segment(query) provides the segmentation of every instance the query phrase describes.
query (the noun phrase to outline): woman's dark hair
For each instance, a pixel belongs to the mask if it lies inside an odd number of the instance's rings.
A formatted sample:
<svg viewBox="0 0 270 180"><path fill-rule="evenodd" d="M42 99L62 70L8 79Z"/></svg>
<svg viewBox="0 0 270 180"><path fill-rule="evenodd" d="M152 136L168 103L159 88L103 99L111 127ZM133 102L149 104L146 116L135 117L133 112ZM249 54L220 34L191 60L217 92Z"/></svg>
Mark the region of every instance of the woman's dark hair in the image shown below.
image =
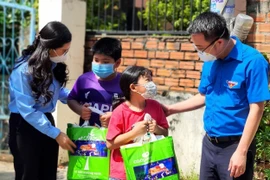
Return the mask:
<svg viewBox="0 0 270 180"><path fill-rule="evenodd" d="M120 80L120 87L123 93L126 100L130 100L130 85L133 84L137 84L139 79L139 77L148 75L149 73L152 77L152 71L144 67L138 66L130 66L126 68L122 74Z"/></svg>
<svg viewBox="0 0 270 180"><path fill-rule="evenodd" d="M54 78L60 83L61 87L65 86L68 80L68 76L67 68L66 64L62 63L57 63L55 68L52 67L53 63L50 59L50 55L49 53L51 49L56 49L61 47L65 44L71 42L72 36L69 30L65 25L60 22L52 21L44 26L36 37L32 45L29 45L26 49L21 52L23 56L22 61L28 60L28 64L29 72L32 77L32 81L30 83L31 89L37 103L41 96L44 100L44 105L51 101L54 92L49 91L49 87L52 83Z"/></svg>
<svg viewBox="0 0 270 180"><path fill-rule="evenodd" d="M93 56L95 54L102 54L108 56L112 58L116 61L121 58L122 50L121 42L117 39L115 38L106 37L102 38L95 43L91 50L93 52Z"/></svg>

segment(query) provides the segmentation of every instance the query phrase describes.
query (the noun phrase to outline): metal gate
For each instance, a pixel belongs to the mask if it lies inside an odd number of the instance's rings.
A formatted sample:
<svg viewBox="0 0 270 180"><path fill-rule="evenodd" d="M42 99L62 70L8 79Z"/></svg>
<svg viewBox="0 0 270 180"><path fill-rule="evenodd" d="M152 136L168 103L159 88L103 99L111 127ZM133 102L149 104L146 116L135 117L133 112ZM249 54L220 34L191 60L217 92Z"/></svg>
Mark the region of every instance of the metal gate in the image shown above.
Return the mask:
<svg viewBox="0 0 270 180"><path fill-rule="evenodd" d="M8 83L8 79L13 67L15 60L19 57L22 50L29 44L33 42L35 35L35 15L34 0L0 0L0 85L1 83L0 90L0 152L7 151L8 147L7 140L8 142L8 124L9 112L8 108L9 98Z"/></svg>

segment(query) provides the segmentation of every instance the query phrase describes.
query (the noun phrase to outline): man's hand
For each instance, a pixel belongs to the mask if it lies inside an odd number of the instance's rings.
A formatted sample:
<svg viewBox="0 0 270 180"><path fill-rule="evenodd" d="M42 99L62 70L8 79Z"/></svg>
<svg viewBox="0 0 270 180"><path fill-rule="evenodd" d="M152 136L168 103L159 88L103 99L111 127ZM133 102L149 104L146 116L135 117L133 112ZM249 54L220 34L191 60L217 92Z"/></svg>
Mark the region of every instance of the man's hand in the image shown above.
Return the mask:
<svg viewBox="0 0 270 180"><path fill-rule="evenodd" d="M74 153L74 148L75 150L76 146L69 138L65 133L61 132L60 133L56 138L56 140L60 147L73 153Z"/></svg>
<svg viewBox="0 0 270 180"><path fill-rule="evenodd" d="M87 107L91 106L87 103L85 103L82 107L81 114L81 118L84 120L89 120L91 116L91 110Z"/></svg>
<svg viewBox="0 0 270 180"><path fill-rule="evenodd" d="M106 112L105 114L100 116L100 118L101 126L107 128L112 114L112 112Z"/></svg>
<svg viewBox="0 0 270 180"><path fill-rule="evenodd" d="M246 167L247 155L245 152L244 154L237 151L235 151L232 156L230 160L229 166L228 170L230 171L230 176L236 178L240 176L245 173Z"/></svg>

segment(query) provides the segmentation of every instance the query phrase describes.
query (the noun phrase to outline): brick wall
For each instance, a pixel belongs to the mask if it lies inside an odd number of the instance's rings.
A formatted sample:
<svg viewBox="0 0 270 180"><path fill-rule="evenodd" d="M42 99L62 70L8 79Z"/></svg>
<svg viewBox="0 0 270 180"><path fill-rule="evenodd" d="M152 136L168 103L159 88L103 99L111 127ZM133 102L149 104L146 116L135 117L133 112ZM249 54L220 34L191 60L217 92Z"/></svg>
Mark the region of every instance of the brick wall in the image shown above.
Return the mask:
<svg viewBox="0 0 270 180"><path fill-rule="evenodd" d="M198 92L197 88L199 84L201 67L202 67L202 62L198 60L198 57L191 43L190 44L187 37L133 37L117 36L118 39L121 40L123 50L122 53L122 63L118 71L122 72L127 66L132 65L144 66L152 70L154 75L153 80L158 86L158 90L162 93L168 91L179 91L195 93ZM99 37L92 37L88 36L86 39L86 50L85 52L86 56L85 61L86 59L85 70L87 71L91 69L91 61L92 57L90 51L90 49L94 43Z"/></svg>
<svg viewBox="0 0 270 180"><path fill-rule="evenodd" d="M267 54L270 59L270 9L270 0L247 0L247 14L253 17L254 19L254 24L250 33L247 40L247 43L252 46L259 50L260 52L265 53Z"/></svg>
<svg viewBox="0 0 270 180"><path fill-rule="evenodd" d="M121 40L123 49L122 57L122 64L118 70L121 72L129 65L136 65L148 67L154 72L154 81L158 86L159 91L162 93L168 91L178 91L196 93L200 80L200 74L202 66L202 62L198 60L198 56L193 47L189 42L187 37L137 37L117 36L115 37ZM247 0L247 14L252 16L255 22L247 40L247 43L262 52L266 53L270 59L270 0ZM90 49L99 37L100 36L92 36L88 35L86 39L85 56L85 65L84 70L88 71L90 70L92 55L91 57ZM245 12L240 8L239 12Z"/></svg>

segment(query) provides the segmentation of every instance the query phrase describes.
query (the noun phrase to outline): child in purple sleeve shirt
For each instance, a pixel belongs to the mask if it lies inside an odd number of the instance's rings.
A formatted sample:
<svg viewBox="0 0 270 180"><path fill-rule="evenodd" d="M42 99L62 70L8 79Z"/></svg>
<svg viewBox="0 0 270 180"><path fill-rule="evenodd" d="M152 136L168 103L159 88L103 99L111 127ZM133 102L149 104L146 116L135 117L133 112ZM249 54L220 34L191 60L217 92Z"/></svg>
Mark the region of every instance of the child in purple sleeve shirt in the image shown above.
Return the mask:
<svg viewBox="0 0 270 180"><path fill-rule="evenodd" d="M117 98L123 95L119 85L119 82L121 74L115 71L120 66L121 60L121 55L122 49L120 41L114 38L105 37L97 41L92 48L93 56L92 67L92 71L85 73L79 77L75 83L73 88L70 93L68 99L68 104L71 109L80 116L80 125L82 125L85 120L89 120L91 126L97 125L107 127L109 120L111 116L112 106L112 102L113 98ZM101 115L90 111L89 106L93 107L105 113L106 114Z"/></svg>

